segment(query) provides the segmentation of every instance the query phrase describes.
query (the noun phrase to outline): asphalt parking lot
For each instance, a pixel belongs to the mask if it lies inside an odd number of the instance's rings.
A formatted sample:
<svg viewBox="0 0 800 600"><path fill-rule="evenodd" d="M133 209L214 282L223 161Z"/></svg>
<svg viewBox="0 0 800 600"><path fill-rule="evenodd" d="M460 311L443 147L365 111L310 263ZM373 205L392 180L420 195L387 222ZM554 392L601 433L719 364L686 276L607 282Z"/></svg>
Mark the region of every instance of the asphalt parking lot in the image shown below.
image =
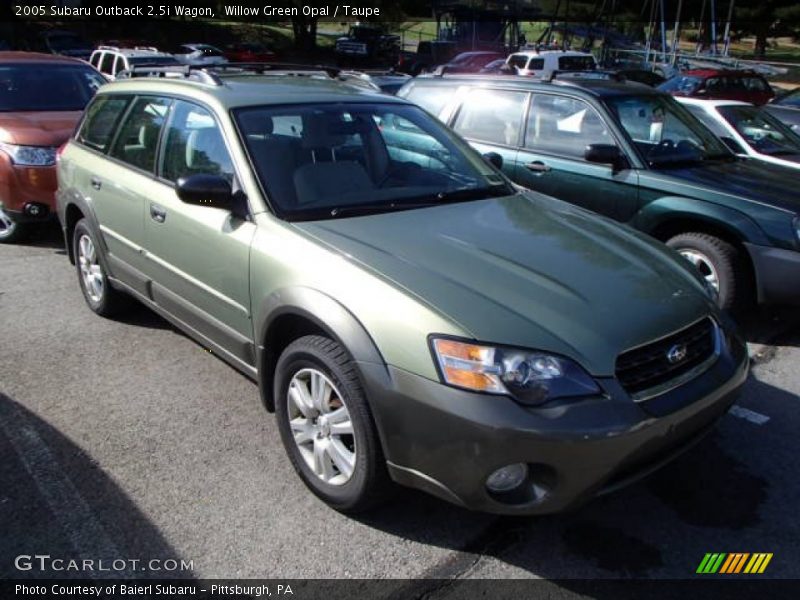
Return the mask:
<svg viewBox="0 0 800 600"><path fill-rule="evenodd" d="M168 558L193 562L191 571L169 574L182 577L383 578L692 578L705 552L774 552L766 577L800 578L800 521L796 516L800 498L800 311L772 309L754 317L745 325L755 363L751 377L734 410L723 418L716 431L673 463L641 483L598 500L573 513L539 518L505 518L467 512L416 492L399 491L395 501L378 513L353 519L330 510L307 491L288 465L273 418L263 411L255 385L149 311L139 306L121 321L98 318L86 307L55 227L24 246L0 246L0 532L0 578L43 575L14 568L15 556L40 553L64 557Z"/></svg>

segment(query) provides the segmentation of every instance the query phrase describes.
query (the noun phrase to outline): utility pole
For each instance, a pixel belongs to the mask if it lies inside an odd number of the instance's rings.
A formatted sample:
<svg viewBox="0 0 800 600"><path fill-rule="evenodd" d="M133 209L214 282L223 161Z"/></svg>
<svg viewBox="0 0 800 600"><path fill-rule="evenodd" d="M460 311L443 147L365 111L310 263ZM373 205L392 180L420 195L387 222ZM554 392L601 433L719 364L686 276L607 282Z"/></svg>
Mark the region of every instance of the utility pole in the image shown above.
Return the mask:
<svg viewBox="0 0 800 600"><path fill-rule="evenodd" d="M729 8L728 13L723 39L723 53L725 57L729 57L730 43L730 31L734 8L735 0L730 0Z"/></svg>
<svg viewBox="0 0 800 600"><path fill-rule="evenodd" d="M674 66L677 62L677 57L679 38L680 18L681 16L683 0L678 0L678 5L675 20L672 42L672 56L671 65Z"/></svg>

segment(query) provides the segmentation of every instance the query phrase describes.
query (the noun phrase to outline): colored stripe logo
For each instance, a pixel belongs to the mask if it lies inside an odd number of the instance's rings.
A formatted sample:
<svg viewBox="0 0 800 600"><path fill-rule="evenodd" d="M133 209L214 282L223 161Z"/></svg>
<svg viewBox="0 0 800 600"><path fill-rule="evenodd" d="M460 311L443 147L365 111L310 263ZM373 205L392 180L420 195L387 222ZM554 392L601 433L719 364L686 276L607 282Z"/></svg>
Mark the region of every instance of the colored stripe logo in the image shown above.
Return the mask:
<svg viewBox="0 0 800 600"><path fill-rule="evenodd" d="M773 556L773 553L706 553L700 564L697 568L696 573L701 574L759 574L764 573Z"/></svg>

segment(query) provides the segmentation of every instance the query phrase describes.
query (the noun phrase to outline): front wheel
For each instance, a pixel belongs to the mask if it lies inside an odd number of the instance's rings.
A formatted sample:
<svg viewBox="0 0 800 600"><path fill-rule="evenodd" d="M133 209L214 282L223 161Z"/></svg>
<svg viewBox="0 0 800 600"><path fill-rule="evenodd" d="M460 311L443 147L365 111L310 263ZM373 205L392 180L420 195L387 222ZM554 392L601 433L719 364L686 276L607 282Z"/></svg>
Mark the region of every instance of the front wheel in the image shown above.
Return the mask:
<svg viewBox="0 0 800 600"><path fill-rule="evenodd" d="M689 232L674 236L665 243L674 249L695 266L708 284L718 291L718 305L724 310L732 310L744 304L748 299L750 292L748 288L748 272L738 248L726 241L712 235L698 232Z"/></svg>
<svg viewBox="0 0 800 600"><path fill-rule="evenodd" d="M305 336L291 343L280 356L276 367L274 393L278 426L284 446L294 468L309 489L337 511L353 513L363 511L375 506L385 498L391 486L387 472L379 438L353 362L349 355L339 344L328 338L320 336Z"/></svg>
<svg viewBox="0 0 800 600"><path fill-rule="evenodd" d="M0 243L16 243L24 239L26 231L25 225L14 221L7 213L0 209Z"/></svg>

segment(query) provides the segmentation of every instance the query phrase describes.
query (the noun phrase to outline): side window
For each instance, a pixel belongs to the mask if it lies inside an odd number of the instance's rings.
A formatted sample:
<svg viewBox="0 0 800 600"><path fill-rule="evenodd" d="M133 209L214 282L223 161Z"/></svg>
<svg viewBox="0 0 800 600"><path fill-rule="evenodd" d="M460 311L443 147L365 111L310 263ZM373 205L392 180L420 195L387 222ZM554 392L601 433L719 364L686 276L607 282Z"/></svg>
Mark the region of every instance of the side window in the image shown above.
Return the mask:
<svg viewBox="0 0 800 600"><path fill-rule="evenodd" d="M76 140L93 149L104 152L112 138L118 122L125 110L130 100L128 96L100 95L92 102L86 110L86 115Z"/></svg>
<svg viewBox="0 0 800 600"><path fill-rule="evenodd" d="M726 128L710 115L700 106L690 104L686 104L684 107L696 117L710 130L718 137L723 138L730 135Z"/></svg>
<svg viewBox="0 0 800 600"><path fill-rule="evenodd" d="M113 63L115 58L114 54L110 52L107 52L103 54L100 64L99 70L106 74L112 74Z"/></svg>
<svg viewBox="0 0 800 600"><path fill-rule="evenodd" d="M125 69L125 61L123 56L117 55L114 65L112 74L116 76L119 72Z"/></svg>
<svg viewBox="0 0 800 600"><path fill-rule="evenodd" d="M538 94L533 97L527 125L525 146L534 150L574 158L582 159L587 146L591 144L615 144L614 140L601 116L590 106L583 101L578 99L552 95Z"/></svg>
<svg viewBox="0 0 800 600"><path fill-rule="evenodd" d="M96 68L98 67L102 54L103 53L99 52L95 51L96 52L93 52L90 58L90 64Z"/></svg>
<svg viewBox="0 0 800 600"><path fill-rule="evenodd" d="M530 70L543 70L545 66L545 60L542 58L532 58L529 63L527 68Z"/></svg>
<svg viewBox="0 0 800 600"><path fill-rule="evenodd" d="M154 169L159 136L171 101L169 99L152 97L139 97L134 103L123 123L110 154L114 157L140 169L150 172Z"/></svg>
<svg viewBox="0 0 800 600"><path fill-rule="evenodd" d="M442 86L434 86L414 85L406 96L406 99L420 106L435 116L439 115L453 94L454 88Z"/></svg>
<svg viewBox="0 0 800 600"><path fill-rule="evenodd" d="M167 130L165 140L161 176L171 181L175 181L181 177L199 173L221 175L232 181L233 177L233 164L225 144L221 130L209 111L202 107L188 102L177 100Z"/></svg>
<svg viewBox="0 0 800 600"><path fill-rule="evenodd" d="M709 78L706 82L705 89L710 93L721 93L724 88L722 78Z"/></svg>
<svg viewBox="0 0 800 600"><path fill-rule="evenodd" d="M527 93L521 92L479 89L475 89L470 92L459 109L453 129L464 137L485 142L513 146L518 144L527 97Z"/></svg>

